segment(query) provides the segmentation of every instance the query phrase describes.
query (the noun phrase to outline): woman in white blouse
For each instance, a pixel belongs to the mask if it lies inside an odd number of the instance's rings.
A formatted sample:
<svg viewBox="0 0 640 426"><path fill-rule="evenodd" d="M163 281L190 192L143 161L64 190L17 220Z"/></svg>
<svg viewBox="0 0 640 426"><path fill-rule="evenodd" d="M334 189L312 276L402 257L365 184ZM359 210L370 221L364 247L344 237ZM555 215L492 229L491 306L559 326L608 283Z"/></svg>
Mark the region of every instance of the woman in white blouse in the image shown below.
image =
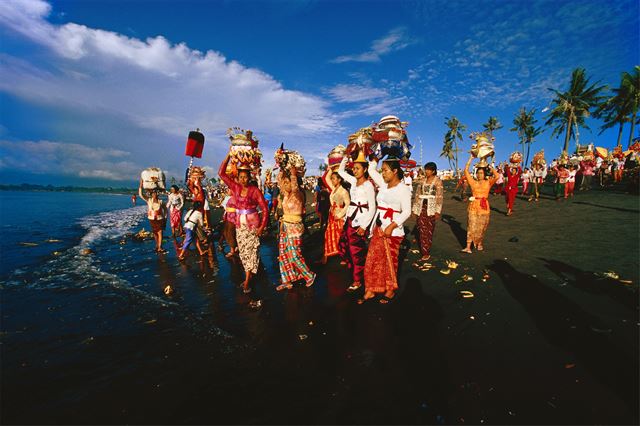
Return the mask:
<svg viewBox="0 0 640 426"><path fill-rule="evenodd" d="M343 158L338 170L340 176L351 185L349 193L350 201L346 214L345 226L339 244L340 255L352 271L353 284L347 290L354 291L361 287L364 277L364 271L367 252L367 232L376 211L375 190L373 184L368 180L367 171L367 163L361 150L352 167L353 176L347 173L345 169L348 157Z"/></svg>
<svg viewBox="0 0 640 426"><path fill-rule="evenodd" d="M369 174L378 187L377 202L376 223L373 229L364 271L365 289L364 298L359 300L359 304L372 298L377 294L384 293L380 303L387 303L395 297L395 293L398 288L397 277L399 249L405 234L403 224L411 216L411 189L402 183L403 173L398 160L387 160L382 163L381 174L376 170L377 164L374 160L369 165Z"/></svg>

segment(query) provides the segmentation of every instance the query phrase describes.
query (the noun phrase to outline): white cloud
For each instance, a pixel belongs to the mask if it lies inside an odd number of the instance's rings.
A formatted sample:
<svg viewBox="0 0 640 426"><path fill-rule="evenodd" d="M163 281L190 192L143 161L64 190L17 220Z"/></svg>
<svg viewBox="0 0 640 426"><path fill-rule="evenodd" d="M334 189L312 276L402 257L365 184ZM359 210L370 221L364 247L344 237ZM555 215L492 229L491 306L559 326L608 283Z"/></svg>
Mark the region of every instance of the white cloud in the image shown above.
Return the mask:
<svg viewBox="0 0 640 426"><path fill-rule="evenodd" d="M57 142L43 140L39 141L24 141L16 142L0 140L0 153L2 153L2 163L0 163L0 169L18 170L35 174L47 174L97 178L120 181L130 180L139 173L140 168L132 162L130 153L120 150L90 147L78 144Z"/></svg>
<svg viewBox="0 0 640 426"><path fill-rule="evenodd" d="M144 161L164 161L169 168L181 168L183 147L175 149L176 140L184 141L187 131L200 127L209 139L226 145L225 130L234 125L252 129L267 145L280 135L301 140L299 150L316 139L341 131L340 124L327 101L311 94L287 89L271 76L258 69L246 67L212 50L201 52L182 44L173 44L162 36L142 40L109 31L94 29L74 23L55 25L46 20L52 12L52 5L40 0L0 1L0 25L10 29L17 39L30 41L49 49L45 66L39 57L0 55L0 90L32 103L53 109L92 115L97 124L106 116L119 120L122 128L135 127L149 130L146 135L138 135L132 151L136 159L146 157ZM100 134L91 142L99 146L114 146L114 135ZM174 159L159 155L171 151L177 152ZM221 152L207 154L219 157Z"/></svg>
<svg viewBox="0 0 640 426"><path fill-rule="evenodd" d="M352 84L339 84L327 90L331 97L338 102L348 103L365 101L384 97L388 95L387 91L383 89L367 86Z"/></svg>
<svg viewBox="0 0 640 426"><path fill-rule="evenodd" d="M378 62L381 60L381 56L392 52L401 50L415 43L415 41L409 38L406 33L406 29L402 27L391 30L386 36L385 36L372 42L370 50L359 54L345 55L337 57L330 61L334 63L355 62Z"/></svg>

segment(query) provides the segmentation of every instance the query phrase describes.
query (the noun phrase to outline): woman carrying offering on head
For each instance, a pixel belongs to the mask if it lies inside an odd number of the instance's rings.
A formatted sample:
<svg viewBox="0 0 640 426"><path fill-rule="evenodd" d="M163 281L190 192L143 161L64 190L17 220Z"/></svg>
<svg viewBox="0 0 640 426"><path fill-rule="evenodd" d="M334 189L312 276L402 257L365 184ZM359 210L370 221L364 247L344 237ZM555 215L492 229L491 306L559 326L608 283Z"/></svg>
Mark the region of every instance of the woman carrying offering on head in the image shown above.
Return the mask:
<svg viewBox="0 0 640 426"><path fill-rule="evenodd" d="M343 157L338 170L338 174L351 185L349 193L350 201L346 214L346 220L339 244L340 255L352 272L353 281L348 290L354 291L360 288L364 279L364 270L367 252L367 238L366 233L376 211L375 190L367 175L367 162L361 149L352 167L353 176L345 171L348 156Z"/></svg>
<svg viewBox="0 0 640 426"><path fill-rule="evenodd" d="M504 191L505 198L507 207L507 211L506 215L510 217L513 213L513 210L516 196L518 191L518 183L522 174L522 168L518 165L510 164L505 167L505 171L504 176L506 176L506 183Z"/></svg>
<svg viewBox="0 0 640 426"><path fill-rule="evenodd" d="M337 173L333 173L332 168L328 168L324 178L325 184L331 191L329 199L330 203L329 217L325 233L324 244L324 253L321 263L326 264L328 258L339 254L339 242L344 227L345 219L350 202L349 192L342 186L344 179Z"/></svg>
<svg viewBox="0 0 640 426"><path fill-rule="evenodd" d="M368 172L378 187L377 201L376 222L374 226L365 265L364 275L365 289L364 298L359 300L359 304L372 298L377 294L384 294L379 303L387 303L395 297L395 293L398 288L397 278L399 249L405 234L403 224L410 216L412 211L411 189L403 183L403 172L397 159L383 161L381 173L376 170L377 164L374 160L370 162Z"/></svg>
<svg viewBox="0 0 640 426"><path fill-rule="evenodd" d="M141 178L138 196L147 203L147 214L151 227L156 246L154 251L157 253L168 253L162 247L163 230L166 225L166 220L167 214L165 205L159 199L157 190L152 190L150 198L145 197L143 193L143 181Z"/></svg>
<svg viewBox="0 0 640 426"><path fill-rule="evenodd" d="M166 205L169 211L170 224L172 231L172 236L174 239L183 234L182 221L182 209L184 205L184 198L177 185L171 185Z"/></svg>
<svg viewBox="0 0 640 426"><path fill-rule="evenodd" d="M491 178L486 175L493 169L488 165L480 166L476 168L476 177L474 178L470 172L469 168L474 157L471 155L465 167L465 175L471 188L472 192L468 208L468 226L466 247L460 251L467 253L472 253L471 249L472 243L478 251L483 251L483 241L485 233L489 223L490 215L490 209L488 197L490 191L497 179L494 174ZM480 164L484 163L483 159Z"/></svg>
<svg viewBox="0 0 640 426"><path fill-rule="evenodd" d="M220 167L218 174L225 184L231 189L235 202L235 213L236 237L240 259L245 271L245 280L242 284L244 293L248 293L251 291L249 284L251 277L257 273L259 262L258 251L260 244L260 237L263 233L268 219L268 206L261 192L257 186L249 185L251 173L249 168L238 167L238 182L230 178L226 170L231 155L227 154ZM260 207L261 213L257 212Z"/></svg>
<svg viewBox="0 0 640 426"><path fill-rule="evenodd" d="M316 277L315 273L311 272L305 262L302 252L302 235L304 231L303 217L304 211L304 196L300 188L296 168L292 165L289 169L289 173L281 169L277 177L278 186L282 195L282 203L283 215L280 222L279 241L279 264L282 283L276 287L278 291L292 288L293 282L303 279L307 287L313 285Z"/></svg>
<svg viewBox="0 0 640 426"><path fill-rule="evenodd" d="M425 178L418 186L415 193L412 208L412 212L418 217L417 222L417 226L419 234L421 257L420 261L427 261L430 257L430 252L436 221L440 218L443 202L443 186L442 182L437 176L437 167L435 163L429 162L424 166Z"/></svg>

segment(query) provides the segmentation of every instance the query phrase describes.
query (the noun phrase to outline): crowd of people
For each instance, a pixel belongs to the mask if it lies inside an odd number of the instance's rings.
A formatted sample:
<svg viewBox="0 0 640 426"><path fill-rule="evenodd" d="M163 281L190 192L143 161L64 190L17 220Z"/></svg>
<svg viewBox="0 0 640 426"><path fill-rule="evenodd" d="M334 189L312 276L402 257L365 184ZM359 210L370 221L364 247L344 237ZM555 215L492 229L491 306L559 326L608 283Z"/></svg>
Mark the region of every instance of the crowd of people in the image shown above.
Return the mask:
<svg viewBox="0 0 640 426"><path fill-rule="evenodd" d="M299 282L310 288L317 278L303 254L307 192L313 191L313 203L323 237L323 255L314 264L324 265L336 257L350 277L349 292L361 292L357 302L361 304L377 297L380 303L388 303L394 299L398 286L397 277L400 246L405 238L405 222L413 215L416 219L417 240L422 262L430 261L434 231L442 213L444 187L435 163L430 162L408 174L397 159L387 158L379 163L361 151L344 157L337 167L329 167L321 177L302 177L294 166L280 168L275 178L270 172L264 181L249 169L238 169L234 176L228 173L229 154L223 161L218 171L220 180L216 185L200 186L197 178L188 182L188 190L181 190L176 184L169 188L167 202L160 201L157 190L145 195L141 182L138 195L147 205L147 214L155 242L155 251L160 254L168 253L162 246L163 233L168 219L180 262L185 260L193 243L201 256L212 256L217 241L218 248L228 258L238 258L245 272L242 290L247 293L251 292L252 278L257 274L260 263L259 250L261 238L275 227L279 256L280 281L275 288L279 291L288 290ZM484 250L484 239L491 217L490 195L504 195L508 217L514 214L516 196L520 194L529 201L539 202L542 185L552 183L556 200L572 198L576 190L590 191L594 175L602 187L622 180L622 161L615 165L600 161L596 162L567 163L554 159L548 167L539 163L523 169L518 163L506 162L495 166L482 161L472 167L473 154L467 162L454 192L460 191L461 199L468 202L466 246L460 250L464 253ZM211 207L224 209L221 221L216 227L220 238L214 240L210 214ZM188 197L191 207L184 213Z"/></svg>

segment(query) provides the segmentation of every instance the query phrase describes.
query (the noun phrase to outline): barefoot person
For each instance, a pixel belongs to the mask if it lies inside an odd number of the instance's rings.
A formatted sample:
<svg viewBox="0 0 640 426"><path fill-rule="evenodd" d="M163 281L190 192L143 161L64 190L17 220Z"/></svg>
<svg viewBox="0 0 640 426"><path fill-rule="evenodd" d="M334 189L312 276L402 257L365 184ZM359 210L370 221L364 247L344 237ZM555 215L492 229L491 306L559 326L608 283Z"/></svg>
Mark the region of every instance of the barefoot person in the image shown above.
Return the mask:
<svg viewBox="0 0 640 426"><path fill-rule="evenodd" d="M490 209L488 197L492 186L496 181L495 175L489 178L487 175L491 168L482 160L476 170L476 179L470 174L469 168L474 157L471 155L465 167L465 176L466 176L472 191L468 208L468 226L466 247L460 251L467 253L472 253L472 243L478 251L482 251L484 236L489 223L490 215Z"/></svg>
<svg viewBox="0 0 640 426"><path fill-rule="evenodd" d="M435 163L429 162L424 166L425 178L417 187L412 206L412 213L418 217L417 222L417 227L419 235L420 249L422 256L420 260L425 261L430 258L430 252L436 221L440 218L443 202L443 186L442 182L437 176L437 167Z"/></svg>
<svg viewBox="0 0 640 426"><path fill-rule="evenodd" d="M235 202L235 213L236 237L241 262L245 271L245 279L242 285L245 294L251 291L249 285L251 277L257 273L259 262L258 251L260 244L260 238L268 221L268 206L261 192L257 186L249 185L251 174L250 169L238 167L238 182L236 182L227 175L227 166L231 155L227 154L220 167L218 173L223 182L231 189ZM259 206L261 213L257 212Z"/></svg>
<svg viewBox="0 0 640 426"><path fill-rule="evenodd" d="M348 191L342 186L344 179L337 173L333 173L332 168L328 168L324 178L325 184L331 191L329 199L330 203L329 217L327 227L324 236L324 253L321 263L326 264L328 258L339 254L339 242L344 226L345 218L350 202L350 197Z"/></svg>
<svg viewBox="0 0 640 426"><path fill-rule="evenodd" d="M184 197L179 191L178 185L171 185L166 205L169 211L170 224L172 231L172 237L175 239L183 234L182 223L182 211L184 204Z"/></svg>
<svg viewBox="0 0 640 426"><path fill-rule="evenodd" d="M231 190L227 188L227 194L223 200L221 205L224 210L223 217L223 223L221 235L222 239L224 239L231 250L224 256L227 258L231 258L237 254L237 250L236 229L235 225L236 213L235 200ZM225 250L222 247L222 252Z"/></svg>
<svg viewBox="0 0 640 426"><path fill-rule="evenodd" d="M296 169L292 164L288 173L283 170L278 173L277 180L283 199L282 203L283 215L280 222L279 241L279 263L281 279L281 284L276 287L278 291L292 288L294 281L304 280L307 288L314 284L316 273L311 272L306 263L302 254L302 235L304 231L303 217L304 209L304 197L300 188Z"/></svg>
<svg viewBox="0 0 640 426"><path fill-rule="evenodd" d="M202 203L198 201L194 202L192 207L185 215L185 225L184 223L185 237L184 241L178 256L178 260L184 260L188 251L190 245L194 240L201 256L203 253L197 234L198 228L202 230L204 226L203 216L201 212Z"/></svg>
<svg viewBox="0 0 640 426"><path fill-rule="evenodd" d="M533 188L532 193L528 201L534 200L537 202L539 201L540 191L543 185L547 175L547 171L546 166L536 163L533 168L532 173L532 178Z"/></svg>
<svg viewBox="0 0 640 426"><path fill-rule="evenodd" d="M505 167L505 172L506 182L504 191L507 208L506 216L510 216L513 214L513 210L516 196L518 192L518 183L522 174L522 169L519 165L511 164Z"/></svg>
<svg viewBox="0 0 640 426"><path fill-rule="evenodd" d="M403 224L411 216L411 189L403 184L403 173L398 160L387 160L382 163L381 174L376 169L377 165L375 161L370 162L368 172L378 187L376 221L372 232L372 236L367 255L364 274L365 288L364 298L359 301L360 303L372 298L377 294L384 294L379 303L387 303L395 297L395 293L398 288L397 278L399 249L405 234Z"/></svg>
<svg viewBox="0 0 640 426"><path fill-rule="evenodd" d="M167 253L167 251L162 248L163 231L166 225L166 220L167 214L165 205L159 199L157 190L152 190L150 198L146 198L143 193L143 181L141 178L138 196L147 203L147 214L151 227L156 247L154 251L157 253Z"/></svg>
<svg viewBox="0 0 640 426"><path fill-rule="evenodd" d="M360 288L364 279L364 271L367 249L367 240L366 233L376 211L375 190L373 184L368 180L367 171L367 163L361 150L352 167L353 176L346 172L347 155L344 157L339 166L338 173L344 180L350 184L350 203L347 211L345 225L339 244L340 254L352 273L353 282L347 290L354 291Z"/></svg>

